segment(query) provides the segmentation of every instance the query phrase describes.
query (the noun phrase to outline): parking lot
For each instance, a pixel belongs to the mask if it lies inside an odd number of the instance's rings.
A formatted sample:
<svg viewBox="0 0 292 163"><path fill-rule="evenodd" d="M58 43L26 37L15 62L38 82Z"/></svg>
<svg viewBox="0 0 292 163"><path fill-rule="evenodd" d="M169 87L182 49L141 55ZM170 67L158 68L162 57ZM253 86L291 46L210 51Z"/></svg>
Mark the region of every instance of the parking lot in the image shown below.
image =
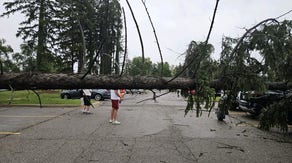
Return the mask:
<svg viewBox="0 0 292 163"><path fill-rule="evenodd" d="M264 162L290 162L292 158L291 126L286 136L275 130L270 132L262 131L256 128L258 121L241 112L231 112L223 122L218 122L213 111L209 117L204 112L202 117L197 118L194 111L184 117L184 110L186 103L183 98L178 98L174 93L158 98L156 102L149 100L138 103L136 102L152 97L151 93L145 94L126 95L120 107L119 114L120 125L113 125L108 122L111 105L109 100L94 103L96 109L92 109L93 114L85 115L80 112L80 107L46 107L42 108L34 107L0 107L0 158L1 162L120 162L124 163L149 162L166 162L170 163L185 162Z"/></svg>

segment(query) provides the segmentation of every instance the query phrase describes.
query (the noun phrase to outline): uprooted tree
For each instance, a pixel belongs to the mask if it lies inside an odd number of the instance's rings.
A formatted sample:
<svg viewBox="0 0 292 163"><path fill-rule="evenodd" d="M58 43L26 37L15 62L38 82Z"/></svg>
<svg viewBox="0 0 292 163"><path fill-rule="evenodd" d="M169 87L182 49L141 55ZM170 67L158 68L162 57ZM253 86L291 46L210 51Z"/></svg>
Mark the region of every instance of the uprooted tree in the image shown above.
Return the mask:
<svg viewBox="0 0 292 163"><path fill-rule="evenodd" d="M26 14L26 18L19 30L17 35L22 37L26 42L22 47L22 52L14 55L11 50L7 51L8 46L1 44L0 62L1 66L0 88L21 90L26 89L39 89L114 88L175 89L196 89L196 95L188 94L188 104L185 110L186 114L195 107L198 117L202 112L201 105L203 101L206 107L210 112L213 105L211 102L216 90L226 90L227 98L224 109L228 110L238 91L256 90L261 91L268 89L280 89L284 90L291 89L292 71L292 40L291 36L292 20L286 20L278 23L278 18L267 19L248 29L241 38L235 38L223 37L221 57L218 61L212 59L211 55L215 49L208 42L213 26L219 0L217 0L211 24L207 38L204 42L192 41L185 53L185 62L176 75L172 78L141 76L119 76L120 68L120 54L124 52L124 62L126 58L126 48L123 50L121 33L122 25L122 8L117 0L102 0L96 1L86 0L66 0L46 1L42 0L29 2L23 1L5 2L4 5L7 11L1 15L6 16L18 11ZM292 110L291 97L268 109L261 121L261 128L268 129L272 126L280 126L282 130L287 131L287 123L284 114ZM78 74L73 74L73 66L78 63ZM146 7L146 3L142 0L154 30L155 30ZM142 36L138 30L142 49L143 45ZM142 50L142 61L144 61L144 50ZM9 59L10 52L14 59ZM133 10L131 9L132 16L135 18ZM127 5L131 8L130 4L127 0ZM160 51L161 58L163 66L162 55ZM274 84L266 84L270 81ZM108 74L117 74L111 76Z"/></svg>

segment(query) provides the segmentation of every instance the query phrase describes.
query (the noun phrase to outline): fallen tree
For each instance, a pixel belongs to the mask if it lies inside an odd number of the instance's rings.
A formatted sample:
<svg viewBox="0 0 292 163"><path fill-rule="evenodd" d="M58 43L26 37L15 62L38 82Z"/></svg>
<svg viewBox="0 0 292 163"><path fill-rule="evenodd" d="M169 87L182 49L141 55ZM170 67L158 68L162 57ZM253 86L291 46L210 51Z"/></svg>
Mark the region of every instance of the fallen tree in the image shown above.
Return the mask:
<svg viewBox="0 0 292 163"><path fill-rule="evenodd" d="M160 77L146 76L104 76L88 75L82 80L83 74L54 74L32 73L5 73L0 76L0 89L28 90L43 89L74 89L83 88L98 89L102 88L107 89L122 89L120 88L129 89L196 89L196 84L194 80L189 78L178 78L170 81L171 78ZM275 90L285 90L292 89L292 82L287 83L281 82L274 83L270 82L272 83L267 83L268 89ZM217 90L225 89L223 87L224 81L215 80L208 84L213 88Z"/></svg>
<svg viewBox="0 0 292 163"><path fill-rule="evenodd" d="M104 76L88 75L82 79L83 74L49 74L27 73L16 73L10 74L11 73L0 75L0 89L12 89L16 90L37 89L72 89L83 88L98 89L96 88L113 89L121 88L128 89L190 89L194 89L195 85L194 80L183 78L178 78L170 82L168 82L171 78L167 78L144 76Z"/></svg>

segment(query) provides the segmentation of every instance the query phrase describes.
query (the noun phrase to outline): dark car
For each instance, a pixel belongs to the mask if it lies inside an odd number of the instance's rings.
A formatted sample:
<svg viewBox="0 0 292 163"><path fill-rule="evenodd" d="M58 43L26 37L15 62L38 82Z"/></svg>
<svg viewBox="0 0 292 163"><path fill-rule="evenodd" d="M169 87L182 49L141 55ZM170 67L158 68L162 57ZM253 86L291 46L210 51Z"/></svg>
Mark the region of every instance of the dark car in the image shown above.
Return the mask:
<svg viewBox="0 0 292 163"><path fill-rule="evenodd" d="M96 99L94 100L98 101L106 99L110 99L110 91L106 89L93 89L91 92L91 99ZM75 89L73 90L66 90L62 91L60 95L62 99L77 99L82 97L82 93L80 89Z"/></svg>
<svg viewBox="0 0 292 163"><path fill-rule="evenodd" d="M284 92L280 91L268 91L264 93L259 94L253 91L242 91L238 92L237 96L230 99L231 105L229 109L230 110L240 110L244 111L249 112L252 114L259 115L262 107L265 107L270 104L274 102L283 98L284 96ZM223 103L224 100L227 100L227 96L226 94L221 97L219 102Z"/></svg>
<svg viewBox="0 0 292 163"><path fill-rule="evenodd" d="M267 107L267 106L279 101L285 97L285 95L283 91L268 91L263 94L255 94L252 96L243 100L239 100L239 107L240 109L249 113L256 116L260 115L262 111L262 109Z"/></svg>
<svg viewBox="0 0 292 163"><path fill-rule="evenodd" d="M272 104L278 102L284 98L291 98L292 94L291 90L285 92L283 91L272 91L270 90L266 92L261 94L258 94L252 91L248 92L239 92L236 98L236 100L231 99L231 103L232 105L230 109L229 107L229 110L238 109L249 113L254 116L257 116L261 114L264 108L267 108L267 106ZM222 121L228 113L228 109L226 113L222 111L226 111L222 108L224 108L223 104L227 97L225 94L224 96L222 96L218 104L218 108L216 111L217 116L218 120ZM292 113L290 110L288 113L288 124L292 124Z"/></svg>
<svg viewBox="0 0 292 163"><path fill-rule="evenodd" d="M141 94L146 92L142 89L127 89L126 92L126 94Z"/></svg>
<svg viewBox="0 0 292 163"><path fill-rule="evenodd" d="M93 89L92 91L91 98L96 100L97 101L108 99L110 99L110 90L104 89Z"/></svg>

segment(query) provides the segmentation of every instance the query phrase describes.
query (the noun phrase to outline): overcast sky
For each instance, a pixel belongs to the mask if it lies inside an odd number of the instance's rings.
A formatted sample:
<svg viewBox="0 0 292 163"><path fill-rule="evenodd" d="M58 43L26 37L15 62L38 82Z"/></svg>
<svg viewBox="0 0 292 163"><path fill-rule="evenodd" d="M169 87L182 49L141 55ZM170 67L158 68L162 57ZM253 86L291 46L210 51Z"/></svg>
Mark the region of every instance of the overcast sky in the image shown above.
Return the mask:
<svg viewBox="0 0 292 163"><path fill-rule="evenodd" d="M177 65L183 62L184 58L180 54L186 51L188 45L192 40L197 41L205 41L208 33L216 0L146 0L146 4L156 31L162 52L164 60L172 65ZM261 21L268 18L274 18L292 10L292 0L220 0L215 21L209 42L214 45L216 51L212 55L214 59L219 59L220 48L222 36L239 37L245 32L244 28L249 28ZM160 57L159 53L151 25L141 0L129 0L139 25L140 30L143 40L145 53L145 57L150 57L153 62L160 62ZM15 37L18 25L23 18L21 15L17 14L8 18L0 18L0 38L3 38L7 41L6 44L10 45L18 52L20 43L22 43L21 39ZM121 4L125 10L127 18L128 40L128 54L130 59L136 56L141 56L141 48L139 39L135 25L125 0L120 0ZM280 21L287 19L292 20L292 13L280 18ZM3 5L1 4L0 13L4 11ZM1 3L5 1L1 0Z"/></svg>

